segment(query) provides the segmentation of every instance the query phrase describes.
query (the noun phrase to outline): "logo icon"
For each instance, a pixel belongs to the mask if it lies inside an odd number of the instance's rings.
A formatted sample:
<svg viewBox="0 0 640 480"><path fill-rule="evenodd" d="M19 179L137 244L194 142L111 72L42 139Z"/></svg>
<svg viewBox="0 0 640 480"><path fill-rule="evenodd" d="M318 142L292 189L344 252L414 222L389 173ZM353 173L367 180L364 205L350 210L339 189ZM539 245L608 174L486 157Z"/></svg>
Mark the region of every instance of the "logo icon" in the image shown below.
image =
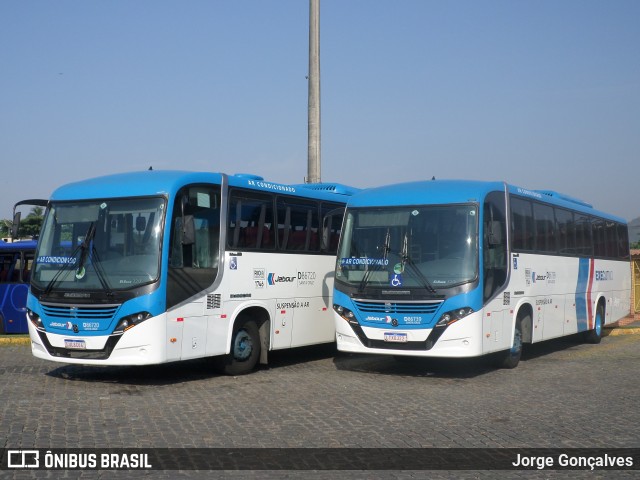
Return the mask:
<svg viewBox="0 0 640 480"><path fill-rule="evenodd" d="M39 460L39 450L8 450L8 459L7 468L39 468L40 465Z"/></svg>

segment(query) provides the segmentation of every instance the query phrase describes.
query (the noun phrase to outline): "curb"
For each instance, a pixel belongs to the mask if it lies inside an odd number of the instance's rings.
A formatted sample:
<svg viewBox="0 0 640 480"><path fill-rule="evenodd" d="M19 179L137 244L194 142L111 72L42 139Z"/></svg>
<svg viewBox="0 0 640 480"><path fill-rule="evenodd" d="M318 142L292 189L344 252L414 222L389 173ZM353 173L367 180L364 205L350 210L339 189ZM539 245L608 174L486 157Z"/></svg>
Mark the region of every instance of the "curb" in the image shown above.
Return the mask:
<svg viewBox="0 0 640 480"><path fill-rule="evenodd" d="M623 327L605 328L607 335L614 336L627 335L640 334L640 327L634 327Z"/></svg>
<svg viewBox="0 0 640 480"><path fill-rule="evenodd" d="M16 335L6 334L4 335L0 335L0 346L5 345L29 345L31 342L29 335Z"/></svg>

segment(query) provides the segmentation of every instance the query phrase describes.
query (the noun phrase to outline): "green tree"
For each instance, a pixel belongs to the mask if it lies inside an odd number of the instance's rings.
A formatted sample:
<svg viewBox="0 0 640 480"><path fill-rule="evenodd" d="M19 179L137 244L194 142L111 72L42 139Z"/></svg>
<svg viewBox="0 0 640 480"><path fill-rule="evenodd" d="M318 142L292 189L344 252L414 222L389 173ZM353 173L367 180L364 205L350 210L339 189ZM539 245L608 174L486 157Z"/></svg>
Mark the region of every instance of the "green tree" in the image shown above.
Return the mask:
<svg viewBox="0 0 640 480"><path fill-rule="evenodd" d="M19 229L18 234L20 238L27 237L38 238L43 221L44 208L37 206L32 208L30 212L25 219L21 220Z"/></svg>
<svg viewBox="0 0 640 480"><path fill-rule="evenodd" d="M12 226L12 221L7 219L2 219L4 220L0 220L0 237L5 238L9 237L10 235L11 230Z"/></svg>
<svg viewBox="0 0 640 480"><path fill-rule="evenodd" d="M18 238L24 238L28 237L37 238L41 228L43 220L44 208L37 206L32 208L28 215L20 221L20 224L18 232ZM6 220L0 220L0 236L5 237L10 237L13 224L11 220L4 219Z"/></svg>

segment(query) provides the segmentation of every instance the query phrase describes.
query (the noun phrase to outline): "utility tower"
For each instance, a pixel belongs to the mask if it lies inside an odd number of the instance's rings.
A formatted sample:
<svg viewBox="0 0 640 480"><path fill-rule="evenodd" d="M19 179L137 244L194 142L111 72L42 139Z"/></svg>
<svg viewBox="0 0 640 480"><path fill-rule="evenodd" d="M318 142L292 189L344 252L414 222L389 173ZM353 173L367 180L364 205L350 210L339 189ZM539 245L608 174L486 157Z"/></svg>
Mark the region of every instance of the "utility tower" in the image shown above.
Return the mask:
<svg viewBox="0 0 640 480"><path fill-rule="evenodd" d="M308 172L304 182L309 183L318 183L321 181L320 114L320 55L319 51L320 47L319 42L319 4L320 0L310 0L309 31L309 61L308 84Z"/></svg>

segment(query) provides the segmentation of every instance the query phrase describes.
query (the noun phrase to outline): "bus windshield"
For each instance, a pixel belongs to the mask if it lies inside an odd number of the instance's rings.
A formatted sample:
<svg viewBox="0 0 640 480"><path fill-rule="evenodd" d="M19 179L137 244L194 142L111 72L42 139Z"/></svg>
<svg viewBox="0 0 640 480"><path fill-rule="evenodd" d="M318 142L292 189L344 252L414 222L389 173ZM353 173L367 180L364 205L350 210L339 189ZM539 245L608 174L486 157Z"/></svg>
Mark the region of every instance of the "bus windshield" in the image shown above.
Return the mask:
<svg viewBox="0 0 640 480"><path fill-rule="evenodd" d="M478 224L477 206L466 205L412 206L377 208L353 208L347 210L337 259L336 280L355 288L361 293L370 288L400 288L423 289L429 293L473 281L477 278L478 254L477 240Z"/></svg>
<svg viewBox="0 0 640 480"><path fill-rule="evenodd" d="M131 198L52 203L44 221L40 237L31 284L47 293L59 289L74 291L100 291L111 292L130 289L156 281L159 277L162 230L166 200L160 197L147 198Z"/></svg>

